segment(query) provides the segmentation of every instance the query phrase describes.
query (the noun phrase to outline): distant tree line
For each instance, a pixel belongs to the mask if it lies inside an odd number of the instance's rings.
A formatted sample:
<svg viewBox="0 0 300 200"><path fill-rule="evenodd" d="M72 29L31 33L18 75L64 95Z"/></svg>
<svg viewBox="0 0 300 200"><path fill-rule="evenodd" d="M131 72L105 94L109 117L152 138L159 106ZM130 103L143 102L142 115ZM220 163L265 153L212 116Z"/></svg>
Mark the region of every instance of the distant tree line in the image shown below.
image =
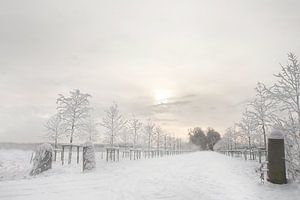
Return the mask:
<svg viewBox="0 0 300 200"><path fill-rule="evenodd" d="M209 150L213 151L214 150L214 146L221 138L220 134L212 128L209 127L206 132L204 131L199 127L194 127L196 128L190 129L188 134L190 143L191 143L199 147L201 151L202 150Z"/></svg>

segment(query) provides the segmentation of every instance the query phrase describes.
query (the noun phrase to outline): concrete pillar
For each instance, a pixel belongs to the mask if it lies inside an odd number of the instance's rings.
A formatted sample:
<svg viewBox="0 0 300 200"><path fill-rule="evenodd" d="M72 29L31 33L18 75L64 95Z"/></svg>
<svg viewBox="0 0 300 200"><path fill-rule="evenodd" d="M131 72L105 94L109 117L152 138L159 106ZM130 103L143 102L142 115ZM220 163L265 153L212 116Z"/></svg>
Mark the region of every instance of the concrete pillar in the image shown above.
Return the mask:
<svg viewBox="0 0 300 200"><path fill-rule="evenodd" d="M284 140L284 136L282 132L276 130L271 133L271 134L268 139L268 181L272 183L279 184L283 184L287 183L286 175L285 158Z"/></svg>

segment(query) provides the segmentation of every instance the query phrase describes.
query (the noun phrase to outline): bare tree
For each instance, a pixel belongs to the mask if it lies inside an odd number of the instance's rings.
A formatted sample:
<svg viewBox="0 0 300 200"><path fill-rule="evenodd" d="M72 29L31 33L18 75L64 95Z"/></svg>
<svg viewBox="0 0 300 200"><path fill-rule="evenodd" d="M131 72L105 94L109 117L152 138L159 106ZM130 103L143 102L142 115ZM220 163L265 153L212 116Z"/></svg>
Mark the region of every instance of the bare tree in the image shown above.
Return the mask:
<svg viewBox="0 0 300 200"><path fill-rule="evenodd" d="M174 152L176 149L176 143L177 139L173 133L172 141L172 145L173 147L172 148Z"/></svg>
<svg viewBox="0 0 300 200"><path fill-rule="evenodd" d="M171 135L170 137L170 133L167 137L167 147L171 152L172 148L172 141L173 139Z"/></svg>
<svg viewBox="0 0 300 200"><path fill-rule="evenodd" d="M158 125L155 129L155 133L156 139L155 137L156 141L156 148L158 152L160 149L160 147L161 143L160 145L161 138L163 135L163 131L161 127L159 126Z"/></svg>
<svg viewBox="0 0 300 200"><path fill-rule="evenodd" d="M243 114L243 116L240 123L237 124L237 126L241 128L242 131L245 135L248 140L248 147L251 148L252 146L251 142L252 136L252 135L256 129L257 126L256 121L253 115L246 109L246 110Z"/></svg>
<svg viewBox="0 0 300 200"><path fill-rule="evenodd" d="M97 130L95 121L93 117L93 116L90 115L87 120L86 127L85 127L88 138L88 139L90 142L95 141L96 141L98 134L98 130Z"/></svg>
<svg viewBox="0 0 300 200"><path fill-rule="evenodd" d="M80 134L81 130L82 132L86 126L86 120L89 116L90 106L89 99L92 95L82 93L77 89L73 91L70 91L70 96L68 97L63 96L65 95L59 94L59 98L57 100L57 108L58 112L61 117L64 126L66 131L69 135L70 139L70 144L74 143L73 142L74 135ZM70 164L71 163L72 151L72 144L70 147L69 158L68 163Z"/></svg>
<svg viewBox="0 0 300 200"><path fill-rule="evenodd" d="M47 138L53 141L55 150L54 156L54 160L56 160L56 152L58 141L58 139L62 137L62 136L65 132L64 133L64 128L62 122L61 116L57 114L49 118L45 125L45 127L47 131Z"/></svg>
<svg viewBox="0 0 300 200"><path fill-rule="evenodd" d="M230 150L228 149L233 149L234 141L234 128L232 127L230 127L226 129L225 132L224 136L223 137L224 144L223 144L225 149Z"/></svg>
<svg viewBox="0 0 300 200"><path fill-rule="evenodd" d="M152 146L150 145L152 145L152 141L154 132L155 124L150 120L149 119L147 123L144 127L147 139L148 146L148 150L150 150Z"/></svg>
<svg viewBox="0 0 300 200"><path fill-rule="evenodd" d="M120 132L124 127L127 122L120 113L118 106L116 103L113 103L112 106L111 106L105 111L106 115L102 120L103 121L99 124L102 126L105 128L106 128L106 133L108 136L110 146L113 147L116 138Z"/></svg>
<svg viewBox="0 0 300 200"><path fill-rule="evenodd" d="M233 137L234 147L235 149L240 148L243 146L243 137L242 132L239 128L237 123L234 123L234 126L232 127L233 133Z"/></svg>
<svg viewBox="0 0 300 200"><path fill-rule="evenodd" d="M121 139L123 143L125 152L127 151L127 148L129 144L130 138L130 134L129 134L130 132L128 127L126 126L124 126L122 130L120 132Z"/></svg>
<svg viewBox="0 0 300 200"><path fill-rule="evenodd" d="M166 134L163 135L164 141L164 150L166 154L167 149L168 135Z"/></svg>
<svg viewBox="0 0 300 200"><path fill-rule="evenodd" d="M136 115L133 115L131 120L129 120L128 125L129 129L132 131L133 135L133 148L137 148L136 147L139 143L139 131L142 127L143 124L140 122L141 121L134 116Z"/></svg>
<svg viewBox="0 0 300 200"><path fill-rule="evenodd" d="M237 130L237 128L238 124L234 123L234 126L227 128L226 129L224 134L220 140L214 145L214 149L219 149L226 150L233 149L237 149L237 148L242 146L242 140L243 136L240 131Z"/></svg>
<svg viewBox="0 0 300 200"><path fill-rule="evenodd" d="M267 128L275 117L275 112L276 102L269 97L266 89L265 91L266 86L262 83L258 83L256 89L255 87L256 92L256 96L254 100L250 102L249 106L251 110L248 111L254 116L256 121L257 121L257 125L261 127L261 131L263 135L264 145L265 150L267 147L266 130Z"/></svg>

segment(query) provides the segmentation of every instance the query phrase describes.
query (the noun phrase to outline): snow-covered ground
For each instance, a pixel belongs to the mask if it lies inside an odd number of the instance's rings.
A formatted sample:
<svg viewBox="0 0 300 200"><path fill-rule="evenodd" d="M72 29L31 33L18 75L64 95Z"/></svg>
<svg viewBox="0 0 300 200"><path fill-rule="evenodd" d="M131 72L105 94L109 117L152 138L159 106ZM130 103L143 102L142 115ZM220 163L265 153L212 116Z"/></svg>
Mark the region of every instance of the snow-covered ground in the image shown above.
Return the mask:
<svg viewBox="0 0 300 200"><path fill-rule="evenodd" d="M33 152L32 151L14 150L2 150L1 148L0 153L0 181L7 180L25 178L27 177L31 167L30 160Z"/></svg>
<svg viewBox="0 0 300 200"><path fill-rule="evenodd" d="M116 199L125 200L129 200L133 199L140 200L166 199L183 200L193 199L198 200L258 200L270 199L291 200L299 200L300 196L300 187L296 184L278 185L268 184L261 184L257 175L254 171L258 164L255 162L247 161L237 158L233 158L212 152L197 152L160 158L146 159L135 161L131 161L124 159L117 163L107 163L97 155L97 170L92 172L86 173L81 173L81 165L73 164L69 166L62 166L58 163L53 166L53 169L39 176L32 178L26 176L30 168L28 161L30 160L31 152L6 150L0 150L0 200L28 199L33 200L45 200L49 199L54 200L76 199L91 200L95 199L112 200ZM7 160L11 160L8 164Z"/></svg>

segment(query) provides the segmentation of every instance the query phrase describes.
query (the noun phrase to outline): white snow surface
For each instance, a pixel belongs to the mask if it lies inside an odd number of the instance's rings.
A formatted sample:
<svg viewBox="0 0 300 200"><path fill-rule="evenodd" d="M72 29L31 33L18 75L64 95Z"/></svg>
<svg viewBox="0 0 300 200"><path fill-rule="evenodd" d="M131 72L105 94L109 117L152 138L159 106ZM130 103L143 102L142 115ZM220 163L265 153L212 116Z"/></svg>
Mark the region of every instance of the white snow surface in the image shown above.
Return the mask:
<svg viewBox="0 0 300 200"><path fill-rule="evenodd" d="M35 177L30 177L25 175L31 167L27 163L30 158L31 152L5 150L0 150L0 159L2 163L0 166L0 199L3 200L72 200L81 199L92 200L96 199L109 200L149 200L160 199L187 200L191 199L202 200L299 200L300 192L299 184L276 185L268 183L262 185L254 169L259 165L254 161L245 161L240 158L236 158L228 157L218 153L212 152L197 152L186 154L157 158L132 161L125 159L121 159L120 162L112 163L107 163L101 159L99 154L96 154L97 164L97 169L89 173L82 173L82 166L74 164L70 165L62 166L58 163L54 164L52 169ZM7 167L10 163L11 168ZM9 164L7 160L11 160Z"/></svg>
<svg viewBox="0 0 300 200"><path fill-rule="evenodd" d="M273 130L269 136L268 138L273 139L284 139L284 135L281 131L277 130Z"/></svg>

